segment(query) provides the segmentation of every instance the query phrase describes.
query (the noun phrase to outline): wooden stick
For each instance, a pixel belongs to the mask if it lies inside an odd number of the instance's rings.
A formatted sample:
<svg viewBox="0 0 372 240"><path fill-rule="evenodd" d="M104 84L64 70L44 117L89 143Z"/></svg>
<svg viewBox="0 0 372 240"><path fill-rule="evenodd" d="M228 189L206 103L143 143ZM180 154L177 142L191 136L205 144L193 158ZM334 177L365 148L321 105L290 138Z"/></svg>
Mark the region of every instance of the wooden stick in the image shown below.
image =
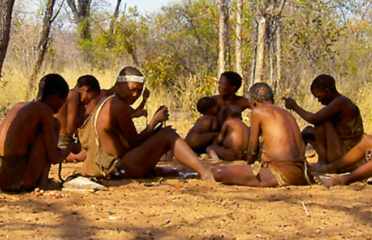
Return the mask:
<svg viewBox="0 0 372 240"><path fill-rule="evenodd" d="M307 216L309 217L310 215L308 212L306 207L303 201L301 201L303 207L305 211Z"/></svg>

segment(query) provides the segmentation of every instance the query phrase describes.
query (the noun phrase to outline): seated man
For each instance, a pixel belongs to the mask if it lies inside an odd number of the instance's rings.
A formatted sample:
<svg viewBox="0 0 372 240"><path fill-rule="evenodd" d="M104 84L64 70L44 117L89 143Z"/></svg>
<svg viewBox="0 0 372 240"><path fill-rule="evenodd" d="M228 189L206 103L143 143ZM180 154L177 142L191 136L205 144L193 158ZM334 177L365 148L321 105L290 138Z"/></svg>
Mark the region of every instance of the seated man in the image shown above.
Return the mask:
<svg viewBox="0 0 372 240"><path fill-rule="evenodd" d="M66 148L70 143L74 142L73 136L78 128L83 124L85 115L85 107L91 100L100 95L100 88L99 83L95 77L90 75L86 75L79 78L76 85L74 89L70 90L66 101L62 107L59 111L55 116L61 123L61 129L58 143L58 147L62 149ZM83 151L77 155L71 154L68 156L67 161L74 162L75 160L82 161L86 158L86 153L87 152Z"/></svg>
<svg viewBox="0 0 372 240"><path fill-rule="evenodd" d="M224 166L213 169L214 179L225 184L241 185L259 187L269 187L289 185L304 185L309 184L309 181L307 168L308 164L305 158L305 148L299 128L294 118L289 112L274 105L273 93L270 87L264 83L257 83L251 87L249 92L251 113L251 132L248 153L248 164L253 164L258 158L259 148L260 142L262 146L261 162L262 166L258 175L255 175L251 166L247 165Z"/></svg>
<svg viewBox="0 0 372 240"><path fill-rule="evenodd" d="M166 107L160 107L147 127L138 135L132 119L131 110L130 105L136 101L142 92L145 79L139 70L131 67L126 67L121 72L114 87L116 88L116 93L103 100L97 108L92 113L79 131L79 137L82 144L83 148L87 149L87 158L82 167L82 174L85 176L93 176L99 178L140 178L145 176L150 170L154 168L162 155L168 151L171 150L176 158L185 165L199 173L201 179L213 181L213 177L211 171L205 168L195 154L173 129L167 128L162 128L162 122L166 121L169 115Z"/></svg>
<svg viewBox="0 0 372 240"><path fill-rule="evenodd" d="M340 169L343 169L351 165L356 165L354 164L359 163L361 158L365 158L367 162L349 174L344 175L340 177L334 178L325 179L321 179L321 182L327 187L338 185L348 185L357 181L361 181L372 177L372 136L365 135L361 141L343 157L337 161L326 165L323 165L316 170L319 172L332 173L336 172Z"/></svg>
<svg viewBox="0 0 372 240"><path fill-rule="evenodd" d="M310 143L318 154L319 160L317 165L329 164L339 159L347 153L351 149L360 142L363 136L363 122L358 107L348 98L342 95L337 91L334 78L328 75L318 75L311 84L311 91L321 104L327 106L314 114L310 113L299 107L293 99L284 97L286 108L293 110L309 123L314 124L314 127L306 127L302 133L305 143ZM353 170L358 167L358 163L343 170L347 171Z"/></svg>
<svg viewBox="0 0 372 240"><path fill-rule="evenodd" d="M190 130L188 134L185 139L185 141L195 152L200 153L204 153L207 146L209 146L213 141L213 140L218 134L219 125L216 116L218 112L218 107L216 103L216 100L210 97L204 97L199 100L197 104L197 109L202 115L196 122L194 126Z"/></svg>
<svg viewBox="0 0 372 240"><path fill-rule="evenodd" d="M47 190L60 188L60 185L48 178L51 164L56 164L61 162L72 152L77 154L80 150L80 145L75 143L69 144L65 149L61 150L57 148L58 137L60 128L59 121L52 116L57 113L66 100L69 90L68 85L64 79L59 75L55 74L48 74L42 78L39 84L39 91L36 101L30 102L17 103L7 114L4 120L0 126L0 189L3 191L12 191L19 192L25 190L30 190L35 187Z"/></svg>
<svg viewBox="0 0 372 240"><path fill-rule="evenodd" d="M243 160L247 160L247 151L249 142L250 134L250 130L245 123L242 122L241 111L240 107L236 105L230 105L223 108L222 113L223 118L224 122L222 126L221 132L215 140L215 143L207 148L207 152L210 157L214 160L222 159L226 161Z"/></svg>
<svg viewBox="0 0 372 240"><path fill-rule="evenodd" d="M248 108L249 108L249 102L247 98L240 96L236 95L237 90L238 91L242 84L242 78L238 73L230 71L221 74L219 83L218 87L219 93L219 95L212 96L216 101L219 108L219 110L228 105L233 104L239 106L242 110L243 111Z"/></svg>
<svg viewBox="0 0 372 240"><path fill-rule="evenodd" d="M109 96L113 95L117 91L116 84L110 89L102 89L100 92L99 96L98 96L91 100L89 104L86 106L85 117L86 118L92 113L94 109L102 99L104 99ZM146 87L142 95L143 99L139 106L135 109L134 110L131 106L130 108L131 110L131 114L132 118L135 118L143 116L147 117L147 112L144 108L146 104L148 97L149 99L150 93L149 91Z"/></svg>

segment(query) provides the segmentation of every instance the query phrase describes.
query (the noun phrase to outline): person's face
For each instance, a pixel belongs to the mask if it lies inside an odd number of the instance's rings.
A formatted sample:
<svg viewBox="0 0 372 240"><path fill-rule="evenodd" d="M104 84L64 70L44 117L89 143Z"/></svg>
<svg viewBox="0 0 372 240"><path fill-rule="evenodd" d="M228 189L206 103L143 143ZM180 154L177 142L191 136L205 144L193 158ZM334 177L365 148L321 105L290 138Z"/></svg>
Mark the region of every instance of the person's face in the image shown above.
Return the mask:
<svg viewBox="0 0 372 240"><path fill-rule="evenodd" d="M91 91L91 89L85 86L84 86L81 88L80 101L82 105L86 105L92 100L98 96L99 96L100 93L99 92Z"/></svg>
<svg viewBox="0 0 372 240"><path fill-rule="evenodd" d="M320 90L316 89L312 91L313 96L316 98L317 98L318 102L322 104L323 105L327 105L332 101L332 97L329 90L328 89Z"/></svg>
<svg viewBox="0 0 372 240"><path fill-rule="evenodd" d="M126 103L130 105L134 103L139 97L141 94L143 90L143 83L131 82L126 82L122 83L118 83L117 89L117 93L121 99L123 99Z"/></svg>
<svg viewBox="0 0 372 240"><path fill-rule="evenodd" d="M218 89L221 96L227 96L225 95L235 94L235 89L236 87L230 84L228 80L225 76L221 76L219 83Z"/></svg>

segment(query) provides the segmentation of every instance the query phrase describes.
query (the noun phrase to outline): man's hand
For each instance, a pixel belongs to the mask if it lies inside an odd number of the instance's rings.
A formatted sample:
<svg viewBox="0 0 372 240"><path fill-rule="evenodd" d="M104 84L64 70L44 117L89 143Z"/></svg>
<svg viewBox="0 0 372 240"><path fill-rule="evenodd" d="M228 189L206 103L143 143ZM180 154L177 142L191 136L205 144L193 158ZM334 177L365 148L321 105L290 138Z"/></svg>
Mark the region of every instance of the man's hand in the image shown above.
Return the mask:
<svg viewBox="0 0 372 240"><path fill-rule="evenodd" d="M289 98L282 97L284 98L282 98L285 102L285 107L290 110L294 109L297 105L296 101L293 99L289 97Z"/></svg>
<svg viewBox="0 0 372 240"><path fill-rule="evenodd" d="M153 120L156 126L159 122L160 123L167 121L169 119L169 115L168 108L165 106L161 106L156 112L154 115Z"/></svg>
<svg viewBox="0 0 372 240"><path fill-rule="evenodd" d="M247 164L248 164L250 165L255 163L258 158L258 154L256 154L252 155L249 151L248 153L247 160Z"/></svg>
<svg viewBox="0 0 372 240"><path fill-rule="evenodd" d="M148 99L150 95L150 92L146 87L143 93L143 99L147 100Z"/></svg>
<svg viewBox="0 0 372 240"><path fill-rule="evenodd" d="M366 156L364 157L366 157L366 161L371 161L372 159L372 149L368 149L366 152Z"/></svg>

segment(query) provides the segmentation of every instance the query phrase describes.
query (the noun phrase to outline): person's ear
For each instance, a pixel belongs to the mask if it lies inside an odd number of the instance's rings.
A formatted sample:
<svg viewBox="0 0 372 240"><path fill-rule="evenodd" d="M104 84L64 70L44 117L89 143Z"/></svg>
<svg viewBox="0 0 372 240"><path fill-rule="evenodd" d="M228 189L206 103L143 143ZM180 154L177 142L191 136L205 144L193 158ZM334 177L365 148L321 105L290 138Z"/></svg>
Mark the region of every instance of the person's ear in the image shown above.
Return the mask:
<svg viewBox="0 0 372 240"><path fill-rule="evenodd" d="M326 94L330 94L332 92L327 88L325 88L324 91Z"/></svg>

